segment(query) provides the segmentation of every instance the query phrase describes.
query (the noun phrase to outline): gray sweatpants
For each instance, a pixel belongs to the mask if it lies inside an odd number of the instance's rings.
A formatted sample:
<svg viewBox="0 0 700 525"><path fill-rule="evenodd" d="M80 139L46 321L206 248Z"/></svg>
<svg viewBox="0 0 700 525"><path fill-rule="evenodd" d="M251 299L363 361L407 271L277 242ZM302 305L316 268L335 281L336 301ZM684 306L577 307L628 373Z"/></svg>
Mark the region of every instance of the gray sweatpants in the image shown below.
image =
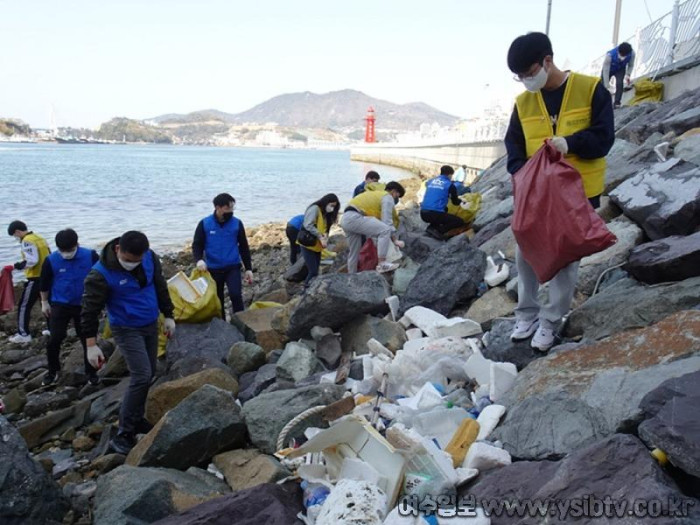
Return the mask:
<svg viewBox="0 0 700 525"><path fill-rule="evenodd" d="M364 216L360 213L349 210L343 214L340 224L346 235L348 243L348 255L347 264L349 273L357 273L359 254L362 247L362 237L373 238L377 238L377 250L379 259L385 259L390 246L393 228L380 220L373 217Z"/></svg>
<svg viewBox="0 0 700 525"><path fill-rule="evenodd" d="M555 330L564 315L568 313L574 296L579 264L577 260L559 271L549 283L549 295L547 304L541 307L537 299L539 284L535 273L530 265L523 257L520 249L516 245L516 265L518 272L518 304L515 310L516 319L530 322L539 318L541 326Z"/></svg>

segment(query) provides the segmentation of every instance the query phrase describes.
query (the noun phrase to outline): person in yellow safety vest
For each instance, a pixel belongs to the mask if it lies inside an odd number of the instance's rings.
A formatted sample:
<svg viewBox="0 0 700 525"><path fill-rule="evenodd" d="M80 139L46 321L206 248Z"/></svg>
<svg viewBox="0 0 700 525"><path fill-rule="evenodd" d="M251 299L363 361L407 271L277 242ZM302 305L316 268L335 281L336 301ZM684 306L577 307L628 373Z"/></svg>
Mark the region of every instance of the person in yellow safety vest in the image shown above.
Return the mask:
<svg viewBox="0 0 700 525"><path fill-rule="evenodd" d="M328 236L331 226L337 222L340 206L339 198L333 193L326 195L313 203L306 209L303 220L302 227L310 236L315 238L315 243L310 245L303 244L297 236L297 243L300 247L302 256L306 265L308 272L304 284L305 288L308 287L312 279L318 275L321 261L321 254L323 250L328 244Z"/></svg>
<svg viewBox="0 0 700 525"><path fill-rule="evenodd" d="M507 62L517 81L522 82L526 90L517 97L505 139L508 171L515 177L526 162L548 139L581 174L583 187L591 205L597 209L603 191L606 166L605 158L614 143L614 125L611 95L598 78L559 70L554 63L551 42L545 34L534 32L515 38L508 51ZM515 312L517 322L511 335L511 340L525 340L534 334L531 347L545 352L554 345L555 331L564 315L569 311L575 290L579 261L574 262L560 271L549 283L549 303L541 308L537 298L539 285L533 269L516 248L516 264L518 272L518 305Z"/></svg>
<svg viewBox="0 0 700 525"><path fill-rule="evenodd" d="M394 207L405 194L405 190L402 185L393 181L386 184L384 191L376 190L364 192L351 200L345 209L341 222L341 226L346 234L348 241L348 273L357 273L359 255L363 242L363 237L378 239L377 253L378 261L377 271L384 272L395 270L398 265L385 262L391 241L401 249L405 244L397 238L398 216Z"/></svg>
<svg viewBox="0 0 700 525"><path fill-rule="evenodd" d="M41 271L44 261L51 252L44 238L29 230L24 222L17 220L8 225L8 234L16 238L21 245L22 261L14 264L15 270L24 270L27 281L24 286L17 310L18 333L9 338L10 342L19 344L28 343L32 340L29 330L30 313L40 294L40 281Z"/></svg>

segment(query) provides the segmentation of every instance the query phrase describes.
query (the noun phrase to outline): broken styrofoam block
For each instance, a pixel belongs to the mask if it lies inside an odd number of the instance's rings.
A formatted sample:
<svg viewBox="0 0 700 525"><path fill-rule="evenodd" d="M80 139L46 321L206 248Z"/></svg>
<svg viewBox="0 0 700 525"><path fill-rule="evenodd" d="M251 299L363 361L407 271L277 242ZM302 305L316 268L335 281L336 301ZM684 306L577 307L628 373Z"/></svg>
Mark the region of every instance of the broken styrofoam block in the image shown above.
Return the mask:
<svg viewBox="0 0 700 525"><path fill-rule="evenodd" d="M480 324L472 320L458 317L437 321L425 330L428 336L434 338L438 338L451 336L460 338L469 337L482 333L482 329Z"/></svg>
<svg viewBox="0 0 700 525"><path fill-rule="evenodd" d="M431 340L424 346L423 350L429 352L440 353L440 354L460 356L462 358L467 359L471 354L471 347L464 339L450 336Z"/></svg>
<svg viewBox="0 0 700 525"><path fill-rule="evenodd" d="M404 315L404 316L399 319L398 322L406 329L408 329L411 325L412 324L410 319Z"/></svg>
<svg viewBox="0 0 700 525"><path fill-rule="evenodd" d="M371 354L376 356L380 355L384 355L388 357L393 359L394 355L391 351L374 338L372 338L367 342L367 346Z"/></svg>
<svg viewBox="0 0 700 525"><path fill-rule="evenodd" d="M424 332L427 333L432 326L441 321L445 321L448 319L441 314L425 307L421 306L414 306L405 312L404 317L408 318L412 324L419 328Z"/></svg>
<svg viewBox="0 0 700 525"><path fill-rule="evenodd" d="M422 330L418 328L413 328L406 330L406 334L407 340L412 340L419 339L424 337L423 334Z"/></svg>
<svg viewBox="0 0 700 525"><path fill-rule="evenodd" d="M348 479L358 481L364 481L380 486L387 482L380 473L370 464L358 458L345 458L341 467L339 478L342 479Z"/></svg>
<svg viewBox="0 0 700 525"><path fill-rule="evenodd" d="M515 364L506 362L492 362L490 370L489 391L489 397L494 402L502 398L502 396L510 390L516 381L518 372Z"/></svg>
<svg viewBox="0 0 700 525"><path fill-rule="evenodd" d="M458 478L457 486L467 483L479 475L479 469L457 467L455 470L457 474Z"/></svg>
<svg viewBox="0 0 700 525"><path fill-rule="evenodd" d="M360 523L368 525L382 525L383 519L386 514L387 499L385 495L376 485L363 481L357 481L345 479L341 479L331 491L321 508L315 525L350 525Z"/></svg>
<svg viewBox="0 0 700 525"><path fill-rule="evenodd" d="M442 396L434 386L430 383L425 383L421 388L414 396L398 399L397 402L400 406L415 410L422 409L428 409L442 403Z"/></svg>
<svg viewBox="0 0 700 525"><path fill-rule="evenodd" d="M417 352L423 350L431 341L431 339L427 337L417 339L409 340L405 343L404 342L403 351L410 352Z"/></svg>
<svg viewBox="0 0 700 525"><path fill-rule="evenodd" d="M511 464L511 456L506 450L496 447L484 442L477 442L472 444L469 450L462 466L464 468L475 468L482 472L507 465Z"/></svg>
<svg viewBox="0 0 700 525"><path fill-rule="evenodd" d="M399 317L400 305L400 300L398 296L395 295L388 297L384 300L389 307L392 319L395 323Z"/></svg>
<svg viewBox="0 0 700 525"><path fill-rule="evenodd" d="M489 384L491 372L491 361L485 358L478 349L470 356L465 365L466 374L472 379L477 381L481 385Z"/></svg>
<svg viewBox="0 0 700 525"><path fill-rule="evenodd" d="M477 441L486 439L494 429L495 429L506 410L504 406L494 404L486 407L480 412L477 421L479 424L479 432L477 436Z"/></svg>
<svg viewBox="0 0 700 525"><path fill-rule="evenodd" d="M312 339L318 342L326 336L334 333L331 328L318 326L314 326L311 330Z"/></svg>

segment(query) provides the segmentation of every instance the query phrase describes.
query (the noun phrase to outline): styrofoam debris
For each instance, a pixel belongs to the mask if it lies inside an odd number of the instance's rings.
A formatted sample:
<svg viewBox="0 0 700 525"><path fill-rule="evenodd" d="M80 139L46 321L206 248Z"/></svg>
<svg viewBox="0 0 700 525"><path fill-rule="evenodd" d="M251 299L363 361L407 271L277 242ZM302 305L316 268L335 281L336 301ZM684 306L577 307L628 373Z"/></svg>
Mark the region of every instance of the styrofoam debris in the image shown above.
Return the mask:
<svg viewBox="0 0 700 525"><path fill-rule="evenodd" d="M482 333L481 325L475 321L459 317L447 319L441 320L435 322L425 330L428 336L434 338L448 337L449 336L462 338L477 335Z"/></svg>
<svg viewBox="0 0 700 525"><path fill-rule="evenodd" d="M407 330L406 331L406 336L408 340L412 340L419 339L424 337L422 330L418 328L412 328Z"/></svg>
<svg viewBox="0 0 700 525"><path fill-rule="evenodd" d="M436 339L432 339L424 346L423 350L428 352L455 355L461 356L463 359L467 359L471 353L471 348L467 341L458 337L449 336Z"/></svg>
<svg viewBox="0 0 700 525"><path fill-rule="evenodd" d="M410 397L398 399L397 403L401 406L415 410L423 409L424 410L435 406L442 403L442 396L431 383L425 383L416 395Z"/></svg>
<svg viewBox="0 0 700 525"><path fill-rule="evenodd" d="M511 456L506 450L498 448L484 442L476 442L471 445L463 464L463 468L474 468L480 471L485 471L511 464Z"/></svg>
<svg viewBox="0 0 700 525"><path fill-rule="evenodd" d="M490 378L491 361L485 358L480 351L475 351L468 360L465 366L465 371L470 378L477 381L481 385L489 384Z"/></svg>
<svg viewBox="0 0 700 525"><path fill-rule="evenodd" d="M477 421L480 425L477 440L483 440L487 438L494 429L495 429L506 410L504 406L495 404L486 407L482 410L477 419Z"/></svg>
<svg viewBox="0 0 700 525"><path fill-rule="evenodd" d="M458 407L454 408L437 407L428 411L421 412L412 417L413 426L412 428L428 439L435 439L438 443L441 449L445 449L459 427L463 420L470 417L467 411Z"/></svg>
<svg viewBox="0 0 700 525"><path fill-rule="evenodd" d="M376 356L380 355L384 355L392 359L393 359L394 355L391 351L374 338L372 338L367 342L367 346L371 354Z"/></svg>
<svg viewBox="0 0 700 525"><path fill-rule="evenodd" d="M408 329L411 325L412 324L410 319L404 315L404 316L399 319L398 322L406 329Z"/></svg>
<svg viewBox="0 0 700 525"><path fill-rule="evenodd" d="M323 505L316 521L316 525L382 525L383 519L385 515L386 497L382 491L375 485L364 481L341 479L331 491Z"/></svg>
<svg viewBox="0 0 700 525"><path fill-rule="evenodd" d="M424 332L427 333L432 326L439 322L448 320L447 318L441 314L423 306L416 306L409 309L405 312L404 317L408 318L412 324L419 328Z"/></svg>
<svg viewBox="0 0 700 525"><path fill-rule="evenodd" d="M458 479L457 485L461 485L468 482L475 478L479 475L479 469L459 467L455 469Z"/></svg>
<svg viewBox="0 0 700 525"><path fill-rule="evenodd" d="M402 350L408 352L415 352L423 350L425 346L427 346L431 341L431 339L427 337L423 337L417 339L409 340L405 343Z"/></svg>
<svg viewBox="0 0 700 525"><path fill-rule="evenodd" d="M517 378L517 368L515 364L506 362L491 362L489 386L490 389L489 394L490 399L495 402L501 399L513 386Z"/></svg>
<svg viewBox="0 0 700 525"><path fill-rule="evenodd" d="M399 297L395 295L388 297L384 300L389 307L392 318L392 320L396 322L399 319L400 303Z"/></svg>

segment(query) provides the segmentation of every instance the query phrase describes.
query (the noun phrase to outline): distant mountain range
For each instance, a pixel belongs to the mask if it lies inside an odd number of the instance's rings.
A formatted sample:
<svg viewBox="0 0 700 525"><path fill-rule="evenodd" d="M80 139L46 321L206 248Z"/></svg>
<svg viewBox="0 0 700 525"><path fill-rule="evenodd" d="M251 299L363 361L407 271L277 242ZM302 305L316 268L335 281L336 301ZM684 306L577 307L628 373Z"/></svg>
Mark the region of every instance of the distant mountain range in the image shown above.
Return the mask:
<svg viewBox="0 0 700 525"><path fill-rule="evenodd" d="M347 131L363 127L365 114L369 105L375 108L377 129L404 130L417 130L420 124L437 122L440 126L449 126L455 124L459 118L420 102L404 104L397 104L371 97L359 91L347 89L323 94L307 92L284 94L268 100L246 111L236 114L232 114L212 109L193 112L188 114L167 114L146 120L165 127L222 123L232 125L276 123L282 126L293 128L305 128L328 129Z"/></svg>

